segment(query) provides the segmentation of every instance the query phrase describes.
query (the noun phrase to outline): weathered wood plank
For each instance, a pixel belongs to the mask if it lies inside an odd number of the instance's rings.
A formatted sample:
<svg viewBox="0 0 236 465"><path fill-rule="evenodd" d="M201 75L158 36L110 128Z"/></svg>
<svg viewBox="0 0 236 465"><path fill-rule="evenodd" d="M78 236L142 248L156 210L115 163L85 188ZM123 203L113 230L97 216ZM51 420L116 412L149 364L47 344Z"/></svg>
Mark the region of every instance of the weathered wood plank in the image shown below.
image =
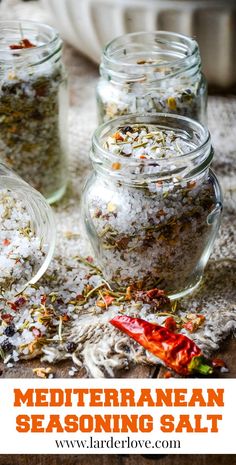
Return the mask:
<svg viewBox="0 0 236 465"><path fill-rule="evenodd" d="M14 455L8 456L4 455L0 455L0 465L94 465L96 462L96 465L121 465L120 457L116 455L112 456L106 455L55 455Z"/></svg>
<svg viewBox="0 0 236 465"><path fill-rule="evenodd" d="M198 465L236 465L236 455L169 455L160 459L155 459L153 460L138 456L133 455L126 458L124 456L122 459L122 465L151 465L155 463L159 465L193 465L191 464Z"/></svg>
<svg viewBox="0 0 236 465"><path fill-rule="evenodd" d="M98 465L150 465L153 463L160 465L192 465L194 462L194 465L232 465L236 464L236 455L169 455L158 459L156 455L149 458L138 455L121 456L113 455L87 455L14 455L8 456L4 455L0 455L0 465L94 465L95 462Z"/></svg>
<svg viewBox="0 0 236 465"><path fill-rule="evenodd" d="M32 378L37 376L33 374L33 369L39 367L46 367L51 366L53 374L55 378L70 378L68 373L72 363L68 361L61 362L52 366L45 363L41 363L40 360L34 359L35 360L21 362L10 368L8 368L1 363L0 364L0 371L2 373L0 378ZM152 377L155 370L155 367L150 366L142 365L144 366L135 366L128 370L123 370L117 373L115 377L122 378L148 378ZM80 369L76 374L75 378L82 378L87 376L85 369Z"/></svg>

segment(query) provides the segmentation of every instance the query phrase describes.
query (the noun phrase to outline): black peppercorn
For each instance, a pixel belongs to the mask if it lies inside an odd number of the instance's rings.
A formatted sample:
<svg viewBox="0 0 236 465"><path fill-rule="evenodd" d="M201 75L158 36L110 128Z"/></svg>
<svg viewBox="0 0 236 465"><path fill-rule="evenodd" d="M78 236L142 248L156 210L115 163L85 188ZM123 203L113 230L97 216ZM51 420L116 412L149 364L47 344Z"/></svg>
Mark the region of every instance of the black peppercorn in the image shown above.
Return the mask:
<svg viewBox="0 0 236 465"><path fill-rule="evenodd" d="M4 334L8 337L12 337L15 333L15 326L13 325L9 325L9 327L8 325L4 331Z"/></svg>
<svg viewBox="0 0 236 465"><path fill-rule="evenodd" d="M128 126L121 128L121 130L125 135L127 132L131 132L132 134L133 130L132 127Z"/></svg>
<svg viewBox="0 0 236 465"><path fill-rule="evenodd" d="M77 344L71 341L72 342L68 341L70 342L67 342L66 347L67 352L72 353L76 350Z"/></svg>
<svg viewBox="0 0 236 465"><path fill-rule="evenodd" d="M1 343L1 347L2 349L5 353L10 352L13 350L13 346L9 340L7 339Z"/></svg>

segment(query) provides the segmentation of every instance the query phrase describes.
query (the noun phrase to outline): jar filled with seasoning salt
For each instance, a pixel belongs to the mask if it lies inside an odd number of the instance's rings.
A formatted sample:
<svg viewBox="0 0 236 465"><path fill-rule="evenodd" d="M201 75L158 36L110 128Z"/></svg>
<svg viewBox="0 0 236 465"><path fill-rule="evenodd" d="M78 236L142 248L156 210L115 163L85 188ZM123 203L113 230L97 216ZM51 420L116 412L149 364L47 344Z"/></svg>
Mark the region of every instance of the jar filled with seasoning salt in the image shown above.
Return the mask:
<svg viewBox="0 0 236 465"><path fill-rule="evenodd" d="M93 137L91 156L94 171L87 183L83 197L83 212L86 229L98 263L107 281L115 288L124 288L131 285L143 289L158 288L166 290L171 298L178 298L192 291L200 282L219 227L222 207L221 191L217 180L210 167L213 155L210 136L206 128L196 121L177 115L161 114L137 115L118 118L99 127Z"/></svg>
<svg viewBox="0 0 236 465"><path fill-rule="evenodd" d="M0 290L2 301L6 300L14 296L19 294L28 286L36 283L45 272L48 267L54 252L56 236L56 228L52 210L43 196L0 162ZM3 312L1 316L3 322L5 315Z"/></svg>
<svg viewBox="0 0 236 465"><path fill-rule="evenodd" d="M67 82L64 67L61 60L62 48L62 42L57 32L49 26L29 21L5 21L0 23L0 61L1 65L0 76L0 159L45 196L50 203L60 199L65 191L67 180L66 153L67 149Z"/></svg>
<svg viewBox="0 0 236 465"><path fill-rule="evenodd" d="M192 118L204 123L206 119L207 89L206 81L201 70L201 59L198 45L196 41L189 37L170 32L157 31L159 32L142 32L127 34L114 40L107 45L103 53L100 68L101 75L97 88L98 117L100 124L116 117L127 114L164 112L178 114Z"/></svg>

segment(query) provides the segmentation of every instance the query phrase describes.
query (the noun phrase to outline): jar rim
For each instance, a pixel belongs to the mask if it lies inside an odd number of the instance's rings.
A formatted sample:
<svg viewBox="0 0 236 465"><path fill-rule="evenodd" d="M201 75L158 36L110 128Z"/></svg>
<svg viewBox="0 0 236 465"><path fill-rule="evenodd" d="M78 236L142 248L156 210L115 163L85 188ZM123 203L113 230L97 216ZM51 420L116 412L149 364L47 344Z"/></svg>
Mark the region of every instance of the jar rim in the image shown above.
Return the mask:
<svg viewBox="0 0 236 465"><path fill-rule="evenodd" d="M39 22L31 20L8 20L6 21L0 20L0 47L1 61L8 62L16 62L20 61L24 58L32 56L37 52L43 53L45 51L50 49L51 54L46 58L50 58L61 46L61 40L58 31L49 25ZM40 44L36 43L34 47L15 49L11 49L9 45L14 45L16 41L28 38L27 33L32 35L33 33L37 35L39 33L43 34L44 42ZM6 33L12 33L13 36L10 44L10 40L4 40Z"/></svg>
<svg viewBox="0 0 236 465"><path fill-rule="evenodd" d="M169 74L174 75L192 68L199 68L201 64L198 44L195 39L182 34L168 31L156 31L150 32L143 31L125 34L114 39L106 45L103 51L101 66L101 71L103 74L103 68L107 69L113 77L120 77L124 76L132 79L132 76L138 75L139 79L143 78L143 75L153 74L154 70L157 72L164 66L171 66L172 70ZM166 57L165 61L160 60L160 63L154 62L137 63L127 62L127 58L131 52L127 53L127 49L129 45L136 49L133 54L137 54L137 47L140 46L143 54L145 51L145 45L148 46L148 52L157 56L164 50ZM155 77L155 81L170 76L168 74L159 78ZM153 50L149 47L153 45Z"/></svg>
<svg viewBox="0 0 236 465"><path fill-rule="evenodd" d="M133 170L141 165L146 168L152 167L158 167L159 177L172 177L177 173L181 176L181 172L185 173L187 168L189 173L194 169L194 173L203 171L211 164L213 153L210 134L207 128L197 121L187 117L179 115L167 113L153 113L151 114L143 114L127 115L116 118L101 125L95 130L92 140L91 159L93 163L99 171L109 172L114 176L122 178L128 174L129 170ZM123 157L112 153L101 145L101 141L106 137L115 132L121 127L128 126L133 124L149 124L161 129L178 131L186 134L187 128L189 128L197 134L198 146L192 150L181 155L173 156L169 158L145 159L140 160L135 158ZM111 168L114 163L118 163L122 165L122 171L115 171ZM145 173L135 175L138 177L146 177ZM171 169L172 164L176 165L176 171ZM153 176L155 177L158 173L154 171Z"/></svg>

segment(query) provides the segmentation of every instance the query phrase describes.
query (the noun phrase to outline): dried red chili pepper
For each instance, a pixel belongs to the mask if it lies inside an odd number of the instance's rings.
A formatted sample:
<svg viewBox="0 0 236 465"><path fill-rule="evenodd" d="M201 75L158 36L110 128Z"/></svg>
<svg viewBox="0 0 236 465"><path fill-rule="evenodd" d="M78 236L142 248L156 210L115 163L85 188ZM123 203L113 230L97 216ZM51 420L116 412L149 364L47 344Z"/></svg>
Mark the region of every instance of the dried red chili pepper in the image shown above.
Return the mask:
<svg viewBox="0 0 236 465"><path fill-rule="evenodd" d="M13 44L8 47L13 50L24 49L36 47L36 45L32 44L29 40L25 38L26 39L22 39L18 44Z"/></svg>
<svg viewBox="0 0 236 465"><path fill-rule="evenodd" d="M175 332L177 329L177 325L175 319L172 317L168 317L164 322L164 326L170 331L171 331Z"/></svg>
<svg viewBox="0 0 236 465"><path fill-rule="evenodd" d="M212 367L208 365L202 354L201 349L189 338L182 334L171 332L166 328L157 324L150 323L140 318L134 318L124 315L118 315L109 322L114 326L127 334L146 349L159 358L170 368L182 375L188 375L195 371L205 375L213 373Z"/></svg>

